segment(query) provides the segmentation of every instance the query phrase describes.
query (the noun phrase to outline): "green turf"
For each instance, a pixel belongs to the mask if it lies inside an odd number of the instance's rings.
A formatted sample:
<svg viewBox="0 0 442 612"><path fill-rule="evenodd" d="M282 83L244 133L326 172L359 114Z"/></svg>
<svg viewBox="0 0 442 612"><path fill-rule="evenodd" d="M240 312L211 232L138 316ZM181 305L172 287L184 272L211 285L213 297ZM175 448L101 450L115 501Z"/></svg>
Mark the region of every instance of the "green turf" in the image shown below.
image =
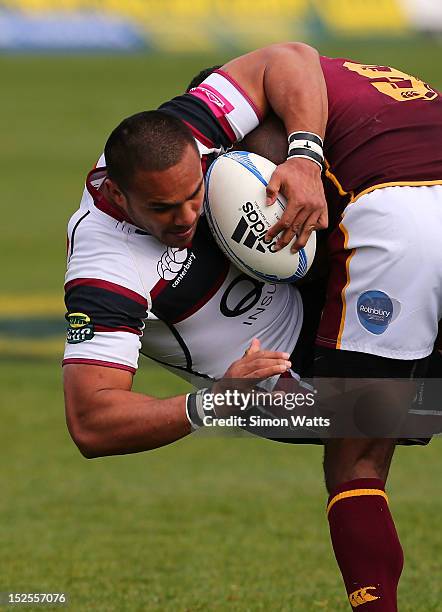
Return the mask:
<svg viewBox="0 0 442 612"><path fill-rule="evenodd" d="M124 611L271 610L292 611L347 610L344 595L330 548L324 509L320 448L296 447L248 438L192 437L166 448L144 454L86 461L77 452L65 429L58 363L49 362L40 364L2 365L0 379L3 393L1 440L3 477L0 504L0 535L2 563L0 590L68 591L74 610ZM440 611L440 548L442 543L438 524L442 509L439 480L441 440L424 449L400 449L392 474L390 489L391 502L408 559L401 586L401 611ZM159 371L146 368L137 375L137 389L166 394L171 384Z"/></svg>
<svg viewBox="0 0 442 612"><path fill-rule="evenodd" d="M330 548L324 510L320 450L241 438L194 438L148 454L85 461L69 439L64 423L59 364L54 361L18 361L0 362L2 475L0 497L0 590L66 590L71 596L71 609L107 611L288 610L347 610L344 593ZM143 56L58 56L0 56L2 127L0 154L3 206L1 253L3 292L28 294L59 291L64 280L65 222L77 206L85 174L95 160L110 129L124 116L152 106L179 92L197 69L227 58L223 57L166 58ZM431 612L441 609L439 517L442 511L439 477L441 440L424 449L400 449L393 469L390 488L392 504L408 560L400 589L401 612ZM322 53L394 65L442 87L440 65L441 47L433 42L370 45L356 42L321 44ZM183 385L163 372L146 367L136 377L137 389L166 396L183 390Z"/></svg>

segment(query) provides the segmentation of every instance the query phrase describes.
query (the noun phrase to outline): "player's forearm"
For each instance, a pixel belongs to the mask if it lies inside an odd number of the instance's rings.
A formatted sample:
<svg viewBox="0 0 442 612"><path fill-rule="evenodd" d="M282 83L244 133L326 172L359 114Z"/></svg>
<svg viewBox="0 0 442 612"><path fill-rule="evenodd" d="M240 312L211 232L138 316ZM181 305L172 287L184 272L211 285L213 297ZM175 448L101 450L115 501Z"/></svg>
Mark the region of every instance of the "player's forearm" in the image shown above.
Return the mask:
<svg viewBox="0 0 442 612"><path fill-rule="evenodd" d="M328 114L328 104L326 84L317 51L311 47L298 43L290 43L269 49L263 79L264 91L268 102L274 111L283 121L288 134L297 131L309 131L324 137Z"/></svg>
<svg viewBox="0 0 442 612"><path fill-rule="evenodd" d="M185 395L162 400L125 390L108 390L104 389L96 392L95 396L75 423L69 423L72 437L84 456L91 458L110 455L134 453L154 449L171 443L190 433L191 429L185 411Z"/></svg>

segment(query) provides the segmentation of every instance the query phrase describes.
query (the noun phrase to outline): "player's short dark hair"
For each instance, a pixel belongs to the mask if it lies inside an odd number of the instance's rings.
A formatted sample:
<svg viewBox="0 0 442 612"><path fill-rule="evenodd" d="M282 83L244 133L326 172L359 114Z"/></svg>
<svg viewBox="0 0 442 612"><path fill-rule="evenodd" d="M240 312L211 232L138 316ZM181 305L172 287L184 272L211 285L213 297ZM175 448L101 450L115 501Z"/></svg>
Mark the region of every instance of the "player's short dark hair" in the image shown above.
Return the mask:
<svg viewBox="0 0 442 612"><path fill-rule="evenodd" d="M214 65L214 66L206 68L201 71L195 76L193 78L187 87L185 92L189 92L192 89L197 87L211 74L217 69L221 68L221 65Z"/></svg>
<svg viewBox="0 0 442 612"><path fill-rule="evenodd" d="M196 144L191 131L180 119L161 111L156 110L141 112L124 119L112 132L107 141L104 150L108 176L123 190L128 189L136 170L153 171L163 171L177 164L181 159L187 146L191 145L197 151Z"/></svg>

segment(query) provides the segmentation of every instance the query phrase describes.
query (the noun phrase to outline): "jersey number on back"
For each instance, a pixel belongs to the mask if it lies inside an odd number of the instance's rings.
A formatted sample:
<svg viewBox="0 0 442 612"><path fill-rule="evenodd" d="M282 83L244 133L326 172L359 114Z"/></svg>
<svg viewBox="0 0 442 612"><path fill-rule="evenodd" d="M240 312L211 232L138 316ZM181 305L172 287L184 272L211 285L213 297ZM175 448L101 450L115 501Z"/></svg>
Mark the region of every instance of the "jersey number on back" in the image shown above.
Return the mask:
<svg viewBox="0 0 442 612"><path fill-rule="evenodd" d="M431 101L438 96L438 93L432 89L424 82L414 77L395 69L386 66L372 65L365 65L349 62L345 62L344 67L365 77L370 79L372 86L382 93L398 101L406 101L419 99Z"/></svg>

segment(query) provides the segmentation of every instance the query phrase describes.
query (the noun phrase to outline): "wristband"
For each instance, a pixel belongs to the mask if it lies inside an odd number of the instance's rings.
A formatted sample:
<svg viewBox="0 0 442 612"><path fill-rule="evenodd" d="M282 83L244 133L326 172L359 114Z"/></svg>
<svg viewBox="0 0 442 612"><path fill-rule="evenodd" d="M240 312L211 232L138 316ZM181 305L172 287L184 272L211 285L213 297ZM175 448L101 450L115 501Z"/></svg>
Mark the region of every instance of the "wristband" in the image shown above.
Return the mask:
<svg viewBox="0 0 442 612"><path fill-rule="evenodd" d="M309 159L321 167L321 171L323 168L324 162L323 141L321 137L311 132L300 131L291 133L288 138L288 159L295 157L300 157Z"/></svg>
<svg viewBox="0 0 442 612"><path fill-rule="evenodd" d="M204 417L214 413L212 410L205 410L204 405L203 398L206 393L210 392L210 388L203 388L194 393L188 393L186 396L186 415L193 431L194 430L198 429L204 425Z"/></svg>

